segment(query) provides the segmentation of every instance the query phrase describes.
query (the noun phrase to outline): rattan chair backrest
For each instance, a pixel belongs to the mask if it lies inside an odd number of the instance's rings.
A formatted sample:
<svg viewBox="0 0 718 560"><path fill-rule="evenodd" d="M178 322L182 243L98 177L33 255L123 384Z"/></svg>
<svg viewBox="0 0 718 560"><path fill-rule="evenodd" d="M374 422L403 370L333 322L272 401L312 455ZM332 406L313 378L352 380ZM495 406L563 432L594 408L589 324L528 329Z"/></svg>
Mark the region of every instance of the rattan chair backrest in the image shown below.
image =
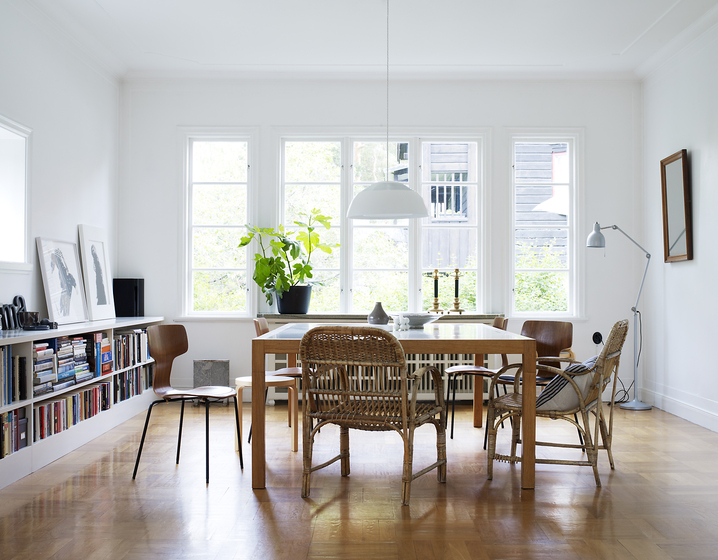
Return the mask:
<svg viewBox="0 0 718 560"><path fill-rule="evenodd" d="M310 330L304 336L300 345L302 368L303 393L312 410L333 410L342 405L350 404L355 414L371 416L372 412L402 403L405 407L407 396L407 365L402 347L390 332L371 327L322 326Z"/></svg>

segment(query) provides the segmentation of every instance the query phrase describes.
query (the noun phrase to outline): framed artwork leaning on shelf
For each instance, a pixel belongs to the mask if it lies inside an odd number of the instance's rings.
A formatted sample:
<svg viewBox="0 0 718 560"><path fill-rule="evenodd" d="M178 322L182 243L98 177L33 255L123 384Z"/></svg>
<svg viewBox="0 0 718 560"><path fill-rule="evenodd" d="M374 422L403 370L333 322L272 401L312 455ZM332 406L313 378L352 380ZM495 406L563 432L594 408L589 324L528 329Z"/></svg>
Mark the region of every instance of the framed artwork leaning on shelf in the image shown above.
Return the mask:
<svg viewBox="0 0 718 560"><path fill-rule="evenodd" d="M106 235L103 229L88 225L80 224L79 229L80 245L82 260L82 268L90 320L95 320L115 318L115 313L109 252Z"/></svg>
<svg viewBox="0 0 718 560"><path fill-rule="evenodd" d="M78 253L77 244L65 241L47 239L38 237L36 240L41 271L50 321L65 324L87 321L88 315Z"/></svg>

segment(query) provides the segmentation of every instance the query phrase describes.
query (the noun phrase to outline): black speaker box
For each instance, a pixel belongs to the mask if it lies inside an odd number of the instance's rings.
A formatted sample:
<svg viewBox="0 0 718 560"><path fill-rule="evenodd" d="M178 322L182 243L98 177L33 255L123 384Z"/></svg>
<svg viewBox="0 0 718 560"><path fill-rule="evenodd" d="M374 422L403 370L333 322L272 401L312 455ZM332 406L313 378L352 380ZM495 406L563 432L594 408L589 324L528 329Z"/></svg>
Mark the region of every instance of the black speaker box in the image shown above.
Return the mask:
<svg viewBox="0 0 718 560"><path fill-rule="evenodd" d="M140 278L115 278L113 281L113 292L116 317L140 317L144 316L144 279Z"/></svg>

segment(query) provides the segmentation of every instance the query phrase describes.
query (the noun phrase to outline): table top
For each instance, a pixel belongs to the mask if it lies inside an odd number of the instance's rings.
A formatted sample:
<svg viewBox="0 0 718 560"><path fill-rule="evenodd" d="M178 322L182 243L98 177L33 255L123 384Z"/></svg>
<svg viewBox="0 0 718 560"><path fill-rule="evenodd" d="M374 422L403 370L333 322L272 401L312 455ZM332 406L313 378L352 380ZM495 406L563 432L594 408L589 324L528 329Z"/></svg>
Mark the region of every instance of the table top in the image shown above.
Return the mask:
<svg viewBox="0 0 718 560"><path fill-rule="evenodd" d="M439 324L435 322L418 329L412 329L401 331L393 331L393 325L374 325L355 323L340 324L304 323L289 323L258 337L265 340L300 340L307 331L318 326L346 326L350 327L369 326L376 327L392 333L399 341L406 340L444 341L455 340L459 341L474 340L509 341L521 341L530 340L523 336L499 329L483 323L453 323Z"/></svg>

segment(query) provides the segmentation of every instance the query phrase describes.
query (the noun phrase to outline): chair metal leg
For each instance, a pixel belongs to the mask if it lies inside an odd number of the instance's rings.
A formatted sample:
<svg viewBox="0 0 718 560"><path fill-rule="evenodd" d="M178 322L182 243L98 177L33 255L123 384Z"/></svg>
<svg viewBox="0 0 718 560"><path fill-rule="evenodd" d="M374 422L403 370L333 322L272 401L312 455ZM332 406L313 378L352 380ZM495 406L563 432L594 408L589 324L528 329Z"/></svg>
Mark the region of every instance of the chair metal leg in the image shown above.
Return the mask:
<svg viewBox="0 0 718 560"><path fill-rule="evenodd" d="M209 484L209 455L210 451L209 446L209 399L205 399L206 417L206 483Z"/></svg>
<svg viewBox="0 0 718 560"><path fill-rule="evenodd" d="M455 405L456 380L456 375L452 376L451 375L450 386L452 389L452 408L451 425L451 429L450 438L453 439L454 429Z"/></svg>
<svg viewBox="0 0 718 560"><path fill-rule="evenodd" d="M252 426L250 423L250 429L248 435L248 444L252 443L251 442L252 432ZM264 394L265 404L267 399L268 393L268 388L265 388L265 396Z"/></svg>
<svg viewBox="0 0 718 560"><path fill-rule="evenodd" d="M177 449L176 460L176 464L179 465L180 456L181 440L183 425L183 420L185 401L183 398L181 401L181 409L179 425L178 438Z"/></svg>
<svg viewBox="0 0 718 560"><path fill-rule="evenodd" d="M240 468L243 469L243 460L242 447L240 427L239 423L239 419L238 404L236 395L233 397L235 410L236 429L238 444L239 455L240 461Z"/></svg>
<svg viewBox="0 0 718 560"><path fill-rule="evenodd" d="M584 442L582 434L580 429L577 428L577 431L579 439L581 445L584 446ZM574 415L574 418L577 424L578 424L578 417L576 412Z"/></svg>
<svg viewBox="0 0 718 560"><path fill-rule="evenodd" d="M152 402L149 406L143 431L139 448L133 473L132 478L134 480L136 476L145 439L146 433L148 426L152 410L155 405L160 403L165 402L163 399Z"/></svg>

